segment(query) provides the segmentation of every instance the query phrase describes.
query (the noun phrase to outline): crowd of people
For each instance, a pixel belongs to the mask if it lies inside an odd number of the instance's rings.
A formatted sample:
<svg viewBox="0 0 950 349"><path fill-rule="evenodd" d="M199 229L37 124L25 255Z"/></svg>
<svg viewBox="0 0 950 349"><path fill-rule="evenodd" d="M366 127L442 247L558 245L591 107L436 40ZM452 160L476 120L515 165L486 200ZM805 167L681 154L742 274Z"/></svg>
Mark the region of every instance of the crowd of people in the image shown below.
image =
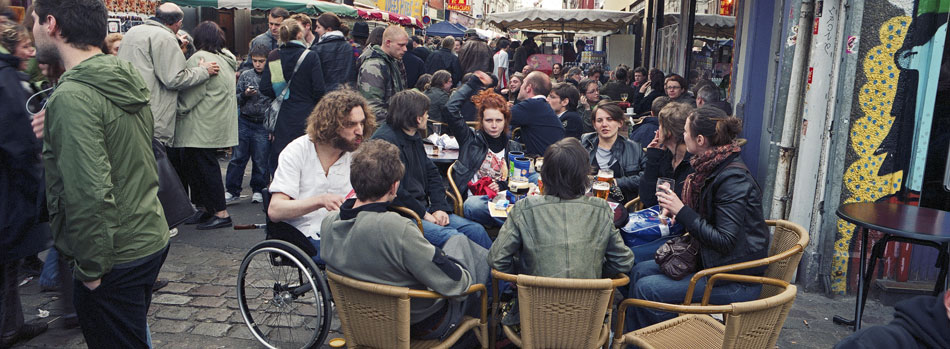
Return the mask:
<svg viewBox="0 0 950 349"><path fill-rule="evenodd" d="M591 173L609 169L614 179L608 200L622 204L637 198L646 206L656 205L699 241L700 269L762 258L769 245L759 188L740 158L737 138L742 126L716 85L650 69L620 66L610 71L556 65L551 72L535 70L526 59L538 50L534 40L486 39L471 31L463 38L417 38L396 25L370 31L364 22L348 27L330 12L314 19L276 7L267 12L268 30L251 40L249 53L243 61L228 50L223 29L211 21L200 22L189 34L182 31L183 11L171 2L158 6L155 17L121 35L106 35L106 9L99 0L35 0L24 23L0 22L0 91L3 134L0 138L3 244L2 265L2 348L45 332L45 325L24 324L15 281L23 263L56 242L46 263L60 272L59 288L89 346L149 347L147 312L156 279L176 230L166 222L152 147L164 149L198 213L187 221L201 231L232 226L228 205L240 201L246 163L252 160L251 201L258 204L269 191L268 218L298 233L315 261L336 273L371 282L431 289L450 297L461 295L471 284L488 282L488 270L566 278L598 278L630 274L627 297L669 302L683 299L689 277L677 281L662 273L653 259L638 263L615 226L611 206L601 198L589 196ZM465 315L477 310L472 297L447 300L412 300L412 336L439 339ZM508 188L511 153L544 158L544 166L526 180L543 183L540 195L524 197L503 220L489 214L488 202ZM458 141L460 153L451 173L462 197L448 198L444 171L431 161L424 142L433 120ZM760 286L723 282L712 289L712 303L721 304L757 298ZM644 327L675 315L639 309L628 312L628 330ZM390 211L392 206L406 207L421 219L422 235L412 220ZM222 179L217 150L232 148L226 174ZM564 60L573 63L583 46L566 45ZM503 324L517 325L517 312L507 312ZM658 178L673 178L673 184L657 191ZM463 212L456 212L449 199L460 200ZM762 268L745 271L758 276Z"/></svg>

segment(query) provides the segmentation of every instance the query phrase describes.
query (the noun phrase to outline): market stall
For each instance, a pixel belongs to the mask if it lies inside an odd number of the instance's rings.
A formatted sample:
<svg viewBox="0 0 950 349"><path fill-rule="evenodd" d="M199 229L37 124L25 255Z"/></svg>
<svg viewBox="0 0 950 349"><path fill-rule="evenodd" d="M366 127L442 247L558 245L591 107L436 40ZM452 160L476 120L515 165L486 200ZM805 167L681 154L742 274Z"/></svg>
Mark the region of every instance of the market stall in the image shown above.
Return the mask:
<svg viewBox="0 0 950 349"><path fill-rule="evenodd" d="M377 20L390 23L421 28L424 26L419 19L376 9L360 9L347 5L325 1L313 0L188 0L171 0L170 2L183 6L240 9L268 10L275 7L282 7L291 12L317 15L327 12L331 12L341 17L352 18L360 18L368 20Z"/></svg>

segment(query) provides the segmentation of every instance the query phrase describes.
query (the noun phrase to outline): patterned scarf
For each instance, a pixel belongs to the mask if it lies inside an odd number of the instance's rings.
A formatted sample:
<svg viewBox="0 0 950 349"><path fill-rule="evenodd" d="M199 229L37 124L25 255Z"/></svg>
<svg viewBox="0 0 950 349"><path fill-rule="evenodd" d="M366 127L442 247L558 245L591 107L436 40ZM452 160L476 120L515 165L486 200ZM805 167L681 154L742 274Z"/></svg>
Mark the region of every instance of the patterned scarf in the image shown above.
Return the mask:
<svg viewBox="0 0 950 349"><path fill-rule="evenodd" d="M690 160L690 164L695 171L686 178L683 190L683 201L685 205L695 209L699 207L699 198L707 177L725 160L734 153L738 153L742 150L734 141L733 143L712 148L701 154L693 156Z"/></svg>

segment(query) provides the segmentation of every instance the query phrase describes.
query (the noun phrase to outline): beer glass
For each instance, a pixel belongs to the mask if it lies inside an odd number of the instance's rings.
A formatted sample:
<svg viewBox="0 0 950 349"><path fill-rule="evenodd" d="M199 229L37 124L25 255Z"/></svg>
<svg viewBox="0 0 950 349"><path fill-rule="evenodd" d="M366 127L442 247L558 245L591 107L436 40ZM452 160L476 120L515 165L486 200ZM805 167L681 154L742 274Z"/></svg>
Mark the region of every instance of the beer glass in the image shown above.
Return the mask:
<svg viewBox="0 0 950 349"><path fill-rule="evenodd" d="M597 181L604 182L611 184L613 183L614 175L612 170L608 169L600 169L597 173Z"/></svg>
<svg viewBox="0 0 950 349"><path fill-rule="evenodd" d="M657 193L663 192L672 193L676 181L670 178L661 177L657 179L656 190ZM665 209L661 211L659 217L662 223L666 224L666 219L669 218L665 216L666 211Z"/></svg>
<svg viewBox="0 0 950 349"><path fill-rule="evenodd" d="M610 183L598 180L592 184L592 189L596 197L601 198L607 200L610 189Z"/></svg>

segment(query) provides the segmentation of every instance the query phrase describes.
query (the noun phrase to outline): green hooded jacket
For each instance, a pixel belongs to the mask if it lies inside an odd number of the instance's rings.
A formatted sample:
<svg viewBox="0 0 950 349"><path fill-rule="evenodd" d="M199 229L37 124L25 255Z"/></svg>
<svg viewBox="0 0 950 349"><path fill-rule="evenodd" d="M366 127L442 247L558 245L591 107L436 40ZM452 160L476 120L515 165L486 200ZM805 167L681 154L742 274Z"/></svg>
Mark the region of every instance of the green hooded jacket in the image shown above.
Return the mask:
<svg viewBox="0 0 950 349"><path fill-rule="evenodd" d="M85 282L99 279L116 265L137 260L160 251L169 243L168 228L158 196L158 180L156 164L151 145L154 124L149 103L150 93L142 78L130 63L109 55L100 54L84 61L64 74L47 104L43 150L50 225L57 249L72 261L75 278Z"/></svg>

